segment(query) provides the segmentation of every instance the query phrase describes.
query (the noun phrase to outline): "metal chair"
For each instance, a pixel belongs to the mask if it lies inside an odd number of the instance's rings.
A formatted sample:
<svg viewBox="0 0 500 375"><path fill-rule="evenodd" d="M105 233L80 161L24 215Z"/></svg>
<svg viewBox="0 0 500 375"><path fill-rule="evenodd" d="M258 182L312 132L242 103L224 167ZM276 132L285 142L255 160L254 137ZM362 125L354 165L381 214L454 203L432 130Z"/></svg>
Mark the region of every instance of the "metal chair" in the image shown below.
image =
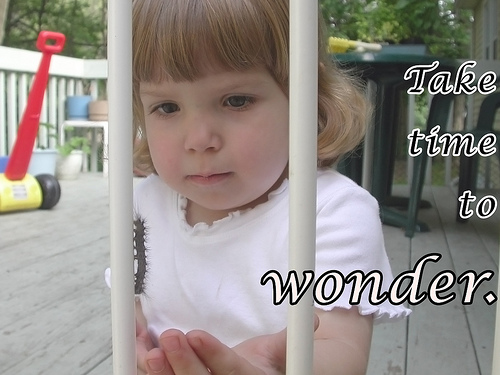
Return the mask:
<svg viewBox="0 0 500 375"><path fill-rule="evenodd" d="M408 219L405 231L405 236L412 238L414 235L415 231L430 230L427 228L419 228L417 219L422 195L423 187L425 179L427 162L428 157L427 152L424 152L414 158L414 167L407 213ZM436 94L432 100L426 125L426 133L428 134L433 126L440 124L446 124L449 116L451 105L455 96L451 94L446 95L440 94Z"/></svg>
<svg viewBox="0 0 500 375"><path fill-rule="evenodd" d="M499 149L500 145L500 132L494 131L493 127L496 113L500 106L500 92L496 92L488 95L482 102L480 108L476 128L470 131L474 135L476 139L488 133L495 133L497 136L496 144L497 150L496 154L500 159L500 153ZM477 177L478 173L479 156L477 154L470 157L461 154L460 161L458 192L459 198L465 191L470 190L474 196L476 192ZM460 202L457 206L456 220L459 222L466 222L467 219L460 217Z"/></svg>

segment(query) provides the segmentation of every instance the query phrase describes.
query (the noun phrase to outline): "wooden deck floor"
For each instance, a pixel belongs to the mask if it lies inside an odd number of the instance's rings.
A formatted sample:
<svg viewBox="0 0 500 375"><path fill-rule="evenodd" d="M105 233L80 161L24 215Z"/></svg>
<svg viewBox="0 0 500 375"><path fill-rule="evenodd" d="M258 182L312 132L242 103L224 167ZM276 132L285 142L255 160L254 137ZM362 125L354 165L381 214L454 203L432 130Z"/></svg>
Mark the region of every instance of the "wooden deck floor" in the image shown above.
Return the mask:
<svg viewBox="0 0 500 375"><path fill-rule="evenodd" d="M109 262L108 188L106 180L101 175L85 174L75 181L61 181L63 195L59 204L51 211L20 212L0 215L0 249L3 267L0 280L0 299L3 305L0 320L0 374L32 375L39 374L112 375L111 356L110 294L103 280L103 272ZM456 224L454 220L456 197L452 189L435 187L425 191L424 197L433 203L433 208L422 211L420 217L431 226L432 232L418 234L410 242L399 228L384 227L387 248L395 275L410 269L424 255L435 252L442 254L440 262L426 264L424 275L425 279L420 290L424 290L432 276L443 270L451 270L457 275L469 270L475 270L478 274L488 269L495 273L495 278L480 285L472 305L465 306L461 303L463 284L450 290L458 294L453 302L440 306L425 302L413 307L413 313L409 319L397 323L377 325L375 330L369 371L370 375L425 375L429 374L452 375L490 375L491 367L496 303L488 307L482 296L496 290L499 246L498 238L500 218L498 213L488 220L473 219L467 224Z"/></svg>

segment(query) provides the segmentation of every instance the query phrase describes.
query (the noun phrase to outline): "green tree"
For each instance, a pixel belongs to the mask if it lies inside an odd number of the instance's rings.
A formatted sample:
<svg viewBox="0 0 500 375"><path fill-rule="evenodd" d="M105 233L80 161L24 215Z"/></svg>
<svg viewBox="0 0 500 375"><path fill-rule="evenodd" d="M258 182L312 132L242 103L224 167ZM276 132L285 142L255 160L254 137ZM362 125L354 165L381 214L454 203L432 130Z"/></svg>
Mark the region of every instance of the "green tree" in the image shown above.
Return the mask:
<svg viewBox="0 0 500 375"><path fill-rule="evenodd" d="M87 0L16 0L10 2L6 19L3 45L18 48L31 50L36 49L35 43L40 31L47 30L60 32L66 35L66 43L62 55L83 58L106 58L106 7L105 0L99 0L101 3L92 2L92 4Z"/></svg>
<svg viewBox="0 0 500 375"><path fill-rule="evenodd" d="M7 17L7 11L9 4L9 0L0 0L0 45L1 45L3 40L4 34L6 15Z"/></svg>
<svg viewBox="0 0 500 375"><path fill-rule="evenodd" d="M321 7L323 15L330 28L331 35L370 42L409 43L425 43L431 54L455 58L467 58L470 39L471 13L467 11L457 11L453 0L321 0Z"/></svg>

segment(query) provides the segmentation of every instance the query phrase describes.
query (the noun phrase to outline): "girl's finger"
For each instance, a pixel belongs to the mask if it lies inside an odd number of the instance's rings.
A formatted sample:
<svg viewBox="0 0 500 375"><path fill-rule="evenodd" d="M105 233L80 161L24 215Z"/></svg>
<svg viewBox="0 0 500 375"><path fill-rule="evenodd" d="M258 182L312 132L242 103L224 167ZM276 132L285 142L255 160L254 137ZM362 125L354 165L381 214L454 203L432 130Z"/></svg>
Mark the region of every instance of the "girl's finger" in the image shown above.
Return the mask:
<svg viewBox="0 0 500 375"><path fill-rule="evenodd" d="M207 367L190 346L185 335L180 331L173 329L166 331L160 336L159 341L160 346L164 353L169 364L175 375L213 375L208 371Z"/></svg>
<svg viewBox="0 0 500 375"><path fill-rule="evenodd" d="M146 328L136 321L136 344L137 364L139 371L146 372L145 358L147 354L154 346L149 334Z"/></svg>
<svg viewBox="0 0 500 375"><path fill-rule="evenodd" d="M158 348L154 348L146 354L145 359L145 367L148 375L175 375L174 371L168 362L165 355L162 350Z"/></svg>
<svg viewBox="0 0 500 375"><path fill-rule="evenodd" d="M199 358L203 361L204 365L210 369L210 374L215 375L237 374L242 375L256 375L263 374L262 371L255 367L244 358L240 356L232 349L223 344L213 336L203 331L193 331L187 334L187 340Z"/></svg>

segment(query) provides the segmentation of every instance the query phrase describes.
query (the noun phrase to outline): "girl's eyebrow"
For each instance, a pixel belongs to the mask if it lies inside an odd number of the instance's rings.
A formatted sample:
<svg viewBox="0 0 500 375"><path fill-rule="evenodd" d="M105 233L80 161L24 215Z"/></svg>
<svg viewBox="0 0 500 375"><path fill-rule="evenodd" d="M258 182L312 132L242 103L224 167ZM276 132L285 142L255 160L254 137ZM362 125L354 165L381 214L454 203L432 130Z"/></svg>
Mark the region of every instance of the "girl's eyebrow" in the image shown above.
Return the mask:
<svg viewBox="0 0 500 375"><path fill-rule="evenodd" d="M233 76L233 75L222 77L220 82L218 82L213 86L214 90L223 92L226 91L234 91L250 89L261 89L266 87L273 82L272 78L270 79L262 77L260 74L248 73L243 73L243 75L238 74ZM159 84L148 82L143 82L140 86L139 92L141 95L156 96L163 96L165 92L165 88L160 82ZM191 83L195 84L198 81L204 79L202 78Z"/></svg>
<svg viewBox="0 0 500 375"><path fill-rule="evenodd" d="M158 88L150 87L152 88L146 88L141 85L139 91L139 92L141 95L156 96L162 96L161 89L158 85Z"/></svg>
<svg viewBox="0 0 500 375"><path fill-rule="evenodd" d="M256 87L267 86L271 83L270 81L274 82L270 76L269 77L265 76L265 77L258 73L248 72L250 73L243 73L243 75L238 75L234 77L227 77L231 80L227 84L223 82L221 83L219 88L222 90L235 90L241 88L245 88L249 87L252 88Z"/></svg>
<svg viewBox="0 0 500 375"><path fill-rule="evenodd" d="M241 89L266 87L269 83L265 80L256 78L252 79L250 79L238 82L239 81L233 82L232 82L226 86L222 85L221 85L220 89L223 90L231 91Z"/></svg>

